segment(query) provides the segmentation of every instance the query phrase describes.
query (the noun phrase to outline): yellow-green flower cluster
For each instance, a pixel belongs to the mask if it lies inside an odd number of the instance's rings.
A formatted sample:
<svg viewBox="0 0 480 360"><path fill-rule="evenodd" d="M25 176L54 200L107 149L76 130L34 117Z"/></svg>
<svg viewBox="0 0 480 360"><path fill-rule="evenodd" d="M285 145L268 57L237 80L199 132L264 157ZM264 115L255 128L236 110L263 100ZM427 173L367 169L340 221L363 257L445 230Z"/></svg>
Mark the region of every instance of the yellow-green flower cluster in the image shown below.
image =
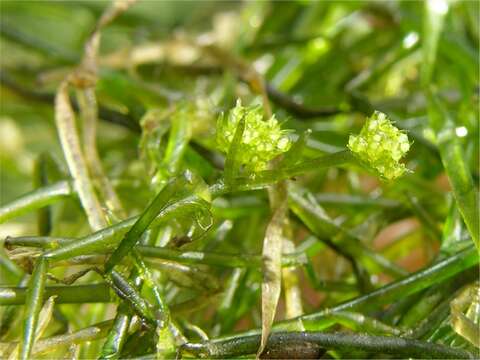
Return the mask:
<svg viewBox="0 0 480 360"><path fill-rule="evenodd" d="M399 161L407 153L410 148L410 143L406 134L394 126L384 113L375 111L372 116L368 118L359 135L351 135L348 144L348 148L361 160L373 169L383 178L390 180L394 179L402 175L406 172L406 166Z"/></svg>
<svg viewBox="0 0 480 360"><path fill-rule="evenodd" d="M282 130L280 125L273 115L269 120L263 120L263 112L261 106L253 106L243 107L238 99L236 106L226 115L222 115L219 119L217 126L217 143L220 150L225 153L228 153L240 120L244 117L245 121L245 126L241 140L238 145L237 154L239 163L243 165L248 169L252 171L259 171L265 169L268 162L278 155L287 151L291 145L291 140L288 138L286 130Z"/></svg>

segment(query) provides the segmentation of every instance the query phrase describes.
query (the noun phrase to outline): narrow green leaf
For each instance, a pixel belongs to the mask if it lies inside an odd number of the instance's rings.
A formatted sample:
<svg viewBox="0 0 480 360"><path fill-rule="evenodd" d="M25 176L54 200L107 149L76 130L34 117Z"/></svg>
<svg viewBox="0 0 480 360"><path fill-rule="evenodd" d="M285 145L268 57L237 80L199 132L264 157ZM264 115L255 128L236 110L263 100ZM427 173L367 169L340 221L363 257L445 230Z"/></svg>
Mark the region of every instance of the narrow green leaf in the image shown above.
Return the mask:
<svg viewBox="0 0 480 360"><path fill-rule="evenodd" d="M41 337L46 330L48 325L52 318L55 301L56 296L50 296L45 302L40 312L39 317L38 323L36 331L36 342Z"/></svg>
<svg viewBox="0 0 480 360"><path fill-rule="evenodd" d="M326 349L341 353L345 351L349 354L368 353L377 353L388 354L398 358L411 358L452 359L471 359L476 356L468 351L430 342L395 337L364 334L351 334L340 332L334 333L302 331L291 331L287 332L276 332L272 334L267 353L272 358L321 358ZM199 344L185 344L183 348L200 358L218 359L233 358L243 358L247 355L253 354L259 343L259 334L250 334L249 335L215 339ZM299 346L299 343L309 345Z"/></svg>
<svg viewBox="0 0 480 360"><path fill-rule="evenodd" d="M339 324L352 330L372 334L382 334L394 336L402 336L403 331L397 328L388 325L372 317L365 316L361 313L345 311L338 311L326 316L326 318L330 318L331 322L330 324L325 324L325 326L317 330L324 330L336 324Z"/></svg>
<svg viewBox="0 0 480 360"><path fill-rule="evenodd" d="M287 168L292 166L296 164L301 158L304 149L305 149L308 140L312 132L312 129L308 129L299 136L297 140L291 147L284 155L280 163L277 167L280 168L284 167Z"/></svg>
<svg viewBox="0 0 480 360"><path fill-rule="evenodd" d="M114 266L120 262L140 239L143 233L162 210L166 207L168 203L185 182L185 178L183 178L170 180L163 190L161 190L147 208L140 216L132 227L124 237L120 244L107 261L105 265L105 272L107 273L111 272Z"/></svg>
<svg viewBox="0 0 480 360"><path fill-rule="evenodd" d="M99 283L97 284L62 286L47 286L45 290L45 297L49 297L55 295L57 296L56 303L80 303L111 302L114 298L109 290L108 285L104 283ZM0 287L0 306L25 304L26 302L28 288L22 287Z"/></svg>
<svg viewBox="0 0 480 360"><path fill-rule="evenodd" d="M422 55L423 59L421 67L421 82L423 87L427 87L430 83L432 78L436 60L438 44L441 32L442 32L445 17L448 11L449 6L447 0L426 0L424 3L423 31L422 36Z"/></svg>
<svg viewBox="0 0 480 360"><path fill-rule="evenodd" d="M241 176L235 179L235 190L241 191L245 191L264 188L269 185L277 182L299 176L312 171L338 166L345 165L349 163L357 161L350 150L345 150L334 153L303 161L287 168L279 168L271 170L258 171L253 178L244 176ZM212 190L212 194L218 195L228 192L228 187L222 189L216 194Z"/></svg>
<svg viewBox="0 0 480 360"><path fill-rule="evenodd" d="M174 261L177 263L194 265L199 264L237 268L253 268L261 266L262 260L260 255L252 254L229 254L221 252L189 251L185 251L163 247L144 245L136 245L135 248L141 255L148 258ZM46 248L55 248L60 244L63 246L70 243L71 244L78 242L78 239L70 238L38 237L20 237L16 238L8 238L7 241L8 246L15 247L20 246ZM282 259L282 267L304 264L304 257L302 252L296 253L285 254Z"/></svg>
<svg viewBox="0 0 480 360"><path fill-rule="evenodd" d="M1 207L0 210L0 224L10 219L38 209L56 202L59 200L74 194L71 184L67 181L63 181L34 190Z"/></svg>
<svg viewBox="0 0 480 360"><path fill-rule="evenodd" d="M118 306L116 315L112 326L109 332L100 354L99 359L117 359L120 357L120 353L126 340L128 333L128 329L130 322L131 318L129 309L126 303L124 302Z"/></svg>
<svg viewBox="0 0 480 360"><path fill-rule="evenodd" d="M35 339L35 335L40 311L42 307L45 288L46 276L48 265L47 260L42 257L37 259L29 284L25 302L26 307L23 330L23 336L20 351L20 359L25 360L29 359Z"/></svg>
<svg viewBox="0 0 480 360"><path fill-rule="evenodd" d="M445 221L443 226L442 241L440 251L446 255L450 255L456 251L455 249L461 244L461 240L463 236L467 231L463 220L455 200L452 195L450 205L449 213Z"/></svg>
<svg viewBox="0 0 480 360"><path fill-rule="evenodd" d="M184 155L191 137L190 115L189 109L187 104L180 104L175 112L171 117L171 127L164 157L160 165L159 174L158 172L159 179L156 179L161 183L172 177L177 175Z"/></svg>
<svg viewBox="0 0 480 360"><path fill-rule="evenodd" d="M131 305L135 312L143 318L153 324L155 324L156 320L151 308L150 304L144 299L131 282L126 279L119 273L115 271L112 271L106 275L105 274L105 279L115 292L118 296Z"/></svg>
<svg viewBox="0 0 480 360"><path fill-rule="evenodd" d="M121 355L122 350L127 339L128 335L129 326L131 322L133 313L130 309L127 302L122 302L117 308L117 313L109 333L100 353L99 359L118 359ZM150 230L143 233L147 236L142 236L142 244L150 244L155 243L155 235L159 232ZM143 281L139 275L137 269L133 269L130 274L130 280L141 288Z"/></svg>
<svg viewBox="0 0 480 360"><path fill-rule="evenodd" d="M429 92L429 118L431 127L435 131L437 144L446 173L449 179L456 202L474 243L480 251L480 223L479 207L480 205L478 189L475 188L469 168L466 162L462 147L455 131L455 123L439 99L435 95Z"/></svg>
<svg viewBox="0 0 480 360"><path fill-rule="evenodd" d="M240 167L239 158L239 150L242 140L246 122L245 119L245 115L243 115L239 121L236 128L235 132L226 157L224 173L225 179L226 184L231 185L235 176L236 176L238 172Z"/></svg>
<svg viewBox="0 0 480 360"><path fill-rule="evenodd" d="M47 165L46 163L47 159L45 154L41 154L36 160L34 165L33 174L33 182L34 188L41 188L48 185ZM52 219L51 208L47 206L48 207L40 208L37 212L37 226L39 235L49 235L52 227Z"/></svg>
<svg viewBox="0 0 480 360"><path fill-rule="evenodd" d="M168 323L169 313L168 307L166 302L161 291L157 285L149 269L146 265L138 251L134 249L133 251L133 255L139 276L142 278L144 287L145 288L152 293L156 302L156 306L160 310L159 314L163 321Z"/></svg>

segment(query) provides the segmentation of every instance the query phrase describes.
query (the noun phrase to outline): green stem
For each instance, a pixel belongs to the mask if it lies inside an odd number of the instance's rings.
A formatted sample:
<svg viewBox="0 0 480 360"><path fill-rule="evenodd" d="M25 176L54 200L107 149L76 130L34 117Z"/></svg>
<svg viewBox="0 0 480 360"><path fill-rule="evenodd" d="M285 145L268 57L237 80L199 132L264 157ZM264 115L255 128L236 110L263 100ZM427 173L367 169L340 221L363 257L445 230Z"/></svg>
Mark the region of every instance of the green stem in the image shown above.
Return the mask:
<svg viewBox="0 0 480 360"><path fill-rule="evenodd" d="M233 180L234 185L216 189L211 189L212 196L219 195L233 191L244 191L260 189L277 182L298 176L310 171L343 165L352 162L357 161L349 150L345 150L304 161L296 165L290 167L271 170L266 170L256 173L253 178L247 177L239 177Z"/></svg>
<svg viewBox="0 0 480 360"><path fill-rule="evenodd" d="M179 263L192 265L199 264L224 267L241 268L261 267L262 261L261 255L251 254L228 254L211 252L191 251L183 251L170 248L141 245L136 245L135 248L143 257L174 261ZM67 244L77 242L77 239L69 238L47 237L8 237L5 241L6 247L16 247L20 246L31 247L37 247L45 249L54 249L60 246L66 246ZM298 265L303 263L303 253L294 253L290 254L285 254L282 258L282 267ZM92 263L87 257L86 261Z"/></svg>
<svg viewBox="0 0 480 360"><path fill-rule="evenodd" d="M179 179L172 179L157 195L126 234L119 245L114 251L105 264L105 272L108 273L112 271L114 266L120 262L130 251L140 239L142 234L146 231L155 218L166 208L168 203L178 190L185 185L185 180L183 177Z"/></svg>
<svg viewBox="0 0 480 360"><path fill-rule="evenodd" d="M66 197L73 195L74 191L69 181L62 181L51 185L40 188L30 192L24 195L10 203L0 208L0 223L5 222L15 217L20 216L43 207L54 203Z"/></svg>
<svg viewBox="0 0 480 360"><path fill-rule="evenodd" d="M266 356L274 352L277 358L288 358L295 354L303 353L309 348L311 355L315 354L316 358L320 357L325 350L337 350L347 354L359 351L364 351L377 354L387 354L405 358L458 359L473 359L474 355L464 350L451 348L443 345L409 339L395 337L360 334L313 332L280 332L271 334L265 353ZM187 344L183 346L183 350L200 357L215 358L240 357L238 356L253 354L258 348L260 341L260 335L252 335L224 340L214 340L201 344Z"/></svg>
<svg viewBox="0 0 480 360"><path fill-rule="evenodd" d="M238 255L218 253L193 251L182 252L178 250L158 247L138 246L137 248L140 254L146 257L157 258L174 261L187 264L204 264L218 266L240 268L247 268L252 267L257 268L262 266L262 257L259 255L252 255L246 254ZM301 263L298 255L292 254L284 256L282 266L290 266Z"/></svg>
<svg viewBox="0 0 480 360"><path fill-rule="evenodd" d="M36 330L39 314L43 304L45 288L46 276L48 265L47 261L40 257L36 262L34 269L29 282L25 302L26 308L23 329L23 337L20 348L20 354L19 359L24 360L29 358L35 339Z"/></svg>
<svg viewBox="0 0 480 360"><path fill-rule="evenodd" d="M428 92L429 107L428 111L431 128L436 132L437 144L445 171L448 177L456 203L473 241L480 253L480 199L478 189L475 185L461 144L455 133L455 128L456 124L442 102L432 93Z"/></svg>
<svg viewBox="0 0 480 360"><path fill-rule="evenodd" d="M130 325L132 319L133 313L126 302L123 302L118 306L116 315L113 324L108 333L107 338L102 348L99 359L118 359L124 346L128 336L129 325ZM142 244L154 244L156 238L157 232L151 230L146 232L142 239ZM133 269L130 273L129 279L137 286L141 288L143 280L139 275L137 269Z"/></svg>
<svg viewBox="0 0 480 360"><path fill-rule="evenodd" d="M33 180L33 185L35 189L45 187L43 186L48 186L49 181L47 171L47 164L48 158L46 154L42 154L35 160L34 167L32 176ZM51 231L52 227L52 212L50 207L43 207L37 211L37 227L39 235L49 235Z"/></svg>
<svg viewBox="0 0 480 360"><path fill-rule="evenodd" d="M120 298L129 304L138 315L152 324L155 324L155 316L152 310L150 305L142 296L137 290L134 284L129 281L125 278L119 273L115 271L111 271L111 272L105 275L105 280Z"/></svg>
<svg viewBox="0 0 480 360"><path fill-rule="evenodd" d="M45 292L44 297L47 298L53 296L57 296L55 301L57 304L66 303L100 303L113 301L108 285L104 283L97 284L64 286L49 286L45 287ZM20 305L25 303L27 290L27 287L0 287L0 306L11 305Z"/></svg>
<svg viewBox="0 0 480 360"><path fill-rule="evenodd" d="M107 338L103 346L101 353L99 357L100 360L113 359L118 359L120 356L120 352L124 345L128 335L128 328L130 324L131 318L128 307L125 303L121 303L117 309L117 313L113 322L112 326L109 328Z"/></svg>

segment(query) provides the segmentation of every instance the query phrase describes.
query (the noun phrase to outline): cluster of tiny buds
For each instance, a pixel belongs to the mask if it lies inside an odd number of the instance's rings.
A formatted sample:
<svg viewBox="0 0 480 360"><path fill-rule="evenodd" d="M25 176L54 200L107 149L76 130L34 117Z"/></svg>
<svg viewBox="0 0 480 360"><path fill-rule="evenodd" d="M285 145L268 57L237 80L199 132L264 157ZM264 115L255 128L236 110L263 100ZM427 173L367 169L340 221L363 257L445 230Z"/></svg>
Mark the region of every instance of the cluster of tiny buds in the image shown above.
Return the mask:
<svg viewBox="0 0 480 360"><path fill-rule="evenodd" d="M406 133L396 128L384 113L375 111L372 117L368 118L359 135L351 135L348 143L348 147L354 154L358 158L363 162L369 165L369 167L376 171L379 176L388 180L392 180L404 174L407 170L404 164L399 162L409 150L411 145Z"/></svg>
<svg viewBox="0 0 480 360"><path fill-rule="evenodd" d="M219 119L217 126L217 143L220 150L225 153L228 153L239 123L243 117L245 121L245 128L241 140L238 145L237 153L239 161L247 169L255 172L266 168L268 162L277 156L287 151L291 145L291 141L287 135L287 131L281 129L281 125L273 115L269 120L264 120L261 106L250 106L246 107L242 106L239 99L236 105L227 115L222 115Z"/></svg>

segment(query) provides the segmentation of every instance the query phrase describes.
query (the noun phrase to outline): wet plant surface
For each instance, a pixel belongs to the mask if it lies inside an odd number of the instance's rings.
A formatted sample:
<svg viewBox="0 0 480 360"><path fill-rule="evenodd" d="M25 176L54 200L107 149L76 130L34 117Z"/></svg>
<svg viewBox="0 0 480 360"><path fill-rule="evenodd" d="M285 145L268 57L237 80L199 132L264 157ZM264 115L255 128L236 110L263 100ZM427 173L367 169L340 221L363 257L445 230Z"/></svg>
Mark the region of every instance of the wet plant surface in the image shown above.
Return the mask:
<svg viewBox="0 0 480 360"><path fill-rule="evenodd" d="M234 358L479 358L480 333L479 260L479 3L474 1L376 2L353 1L223 2L126 1L1 2L0 51L1 64L0 155L1 162L0 249L0 357L5 359Z"/></svg>

